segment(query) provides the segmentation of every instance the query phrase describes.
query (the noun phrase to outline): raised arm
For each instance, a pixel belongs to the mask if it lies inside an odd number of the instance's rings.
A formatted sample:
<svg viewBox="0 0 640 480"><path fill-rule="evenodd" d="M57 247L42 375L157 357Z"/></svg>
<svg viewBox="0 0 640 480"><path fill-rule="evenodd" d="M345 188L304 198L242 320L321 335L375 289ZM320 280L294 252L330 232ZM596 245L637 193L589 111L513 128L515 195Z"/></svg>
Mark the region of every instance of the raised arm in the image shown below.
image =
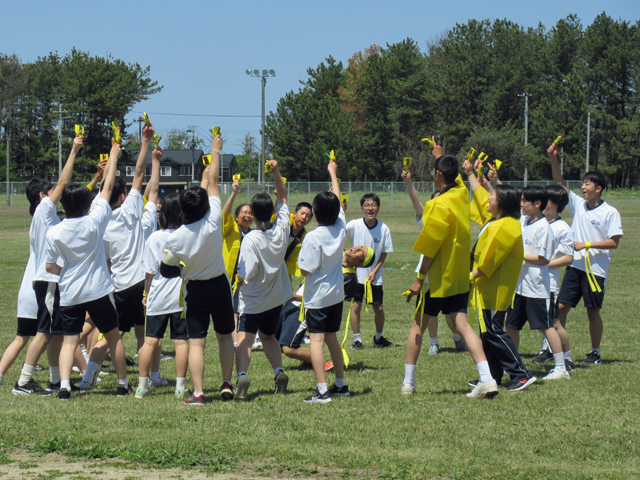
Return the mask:
<svg viewBox="0 0 640 480"><path fill-rule="evenodd" d="M160 167L160 161L162 157L162 150L158 147L153 150L152 155L152 171L151 175L146 191L144 192L148 194L147 199L148 202L156 203L158 196L159 187Z"/></svg>
<svg viewBox="0 0 640 480"><path fill-rule="evenodd" d="M121 146L112 139L112 146L107 166L104 177L103 186L99 197L102 198L109 202L114 184L118 160L121 154Z"/></svg>
<svg viewBox="0 0 640 480"><path fill-rule="evenodd" d="M412 182L411 177L411 173L405 170L402 174L402 177L406 184L407 191L410 197L415 213L417 217L421 217L423 213L424 207L422 203L420 202L418 193L415 187Z"/></svg>
<svg viewBox="0 0 640 480"><path fill-rule="evenodd" d="M547 151L548 156L551 161L552 173L553 179L555 183L564 187L570 194L570 190L565 186L564 182L557 159L558 148L555 143L550 145Z"/></svg>
<svg viewBox="0 0 640 480"><path fill-rule="evenodd" d="M228 217L231 213L235 199L238 193L239 184L238 180L234 180L232 186L232 190L223 208L223 218ZM203 174L203 180L201 184L201 187L206 189L208 184L209 183L204 181L205 176Z"/></svg>
<svg viewBox="0 0 640 480"><path fill-rule="evenodd" d="M54 205L58 204L61 198L64 188L71 183L73 173L73 169L76 156L82 146L83 140L83 135L77 135L74 139L72 148L67 161L59 177L56 187L50 196L50 199Z"/></svg>
<svg viewBox="0 0 640 480"><path fill-rule="evenodd" d="M209 178L208 174L209 176L210 165L204 169L202 176L201 185L200 185L202 189L208 190Z"/></svg>
<svg viewBox="0 0 640 480"><path fill-rule="evenodd" d="M220 154L223 144L220 134L219 134L212 140L211 155L211 162L208 174L208 183L207 190L208 196L220 196L218 183L219 179L220 163Z"/></svg>
<svg viewBox="0 0 640 480"><path fill-rule="evenodd" d="M328 167L327 167L330 175L332 184L331 188L331 192L335 194L340 202L341 198L341 194L340 187L337 176L337 163L334 161L330 161Z"/></svg>
<svg viewBox="0 0 640 480"><path fill-rule="evenodd" d="M471 186L472 192L474 192L479 188L481 188L481 185L476 176L473 165L467 157L463 164L463 168Z"/></svg>
<svg viewBox="0 0 640 480"><path fill-rule="evenodd" d="M101 177L103 176L105 168L107 164L106 160L101 161L97 166L97 171L91 181L87 186L87 187L91 191L95 190Z"/></svg>
<svg viewBox="0 0 640 480"><path fill-rule="evenodd" d="M151 123L144 125L142 132L142 140L133 180L132 183L132 189L138 190L142 194L141 190L147 163L150 142L154 134L155 133Z"/></svg>
<svg viewBox="0 0 640 480"><path fill-rule="evenodd" d="M273 167L272 171L276 190L278 204L282 203L287 205L287 191L286 186L282 178L278 169L278 165L277 161L273 160L269 160L269 162ZM340 200L339 192L338 197Z"/></svg>

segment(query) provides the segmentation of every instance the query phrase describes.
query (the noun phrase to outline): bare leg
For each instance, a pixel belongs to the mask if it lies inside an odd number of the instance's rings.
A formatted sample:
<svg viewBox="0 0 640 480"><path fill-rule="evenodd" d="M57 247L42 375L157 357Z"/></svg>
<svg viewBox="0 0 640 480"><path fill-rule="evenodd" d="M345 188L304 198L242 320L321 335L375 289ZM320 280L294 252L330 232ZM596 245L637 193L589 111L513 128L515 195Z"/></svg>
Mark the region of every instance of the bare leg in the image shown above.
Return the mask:
<svg viewBox="0 0 640 480"><path fill-rule="evenodd" d="M137 346L136 351L139 355L139 350L141 349L145 342L145 326L143 325L135 325L134 328L134 333L136 337L137 341Z"/></svg>
<svg viewBox="0 0 640 480"><path fill-rule="evenodd" d="M520 337L519 332L518 330L515 330L509 327L506 327L505 330L510 336L514 342L516 348L519 348Z"/></svg>
<svg viewBox="0 0 640 480"><path fill-rule="evenodd" d="M372 305L374 313L374 319L375 323L376 331L382 333L384 328L385 318L384 310L382 305Z"/></svg>
<svg viewBox="0 0 640 480"><path fill-rule="evenodd" d="M325 334L321 333L310 333L310 341L311 339L310 349L313 369L315 374L317 383L326 383L326 378L324 364L324 340ZM336 362L334 358L331 359L334 361L334 369ZM343 355L341 351L339 355Z"/></svg>
<svg viewBox="0 0 640 480"><path fill-rule="evenodd" d="M175 352L176 377L181 378L186 377L188 362L188 354L189 352L187 340L180 339L176 340L173 340Z"/></svg>
<svg viewBox="0 0 640 480"><path fill-rule="evenodd" d="M159 338L147 337L146 336L144 346L139 350L139 357L138 361L139 367L139 377L149 377L150 370L154 353L157 348L159 343Z"/></svg>
<svg viewBox="0 0 640 480"><path fill-rule="evenodd" d="M438 335L438 319L437 317L433 317L429 320L428 327L429 337L432 338L436 338Z"/></svg>
<svg viewBox="0 0 640 480"><path fill-rule="evenodd" d="M462 337L475 363L477 364L483 361L486 361L486 357L482 345L481 341L478 336L468 322L468 318L466 312L462 313L458 312L453 312L451 315L459 335Z"/></svg>
<svg viewBox="0 0 640 480"><path fill-rule="evenodd" d="M238 332L237 336L238 340L238 344L235 350L236 366L236 372L247 372L251 360L252 352L251 347L255 339L255 334L248 332Z"/></svg>
<svg viewBox="0 0 640 480"><path fill-rule="evenodd" d="M234 313L234 317L235 327L234 331L232 333L232 339L235 345L236 344L238 343L238 334L237 330L238 320L238 314L236 313Z"/></svg>
<svg viewBox="0 0 640 480"><path fill-rule="evenodd" d="M53 335L40 332L37 332L28 349L26 354L25 363L28 365L35 366L41 356L44 352L50 340L52 339Z"/></svg>
<svg viewBox="0 0 640 480"><path fill-rule="evenodd" d="M287 357L306 362L311 364L311 353L310 349L301 347L296 349L284 346L283 345L282 351Z"/></svg>
<svg viewBox="0 0 640 480"><path fill-rule="evenodd" d="M263 332L259 331L260 338L262 339L263 348L265 355L269 361L273 369L282 368L282 355L279 343L278 342L273 335L267 335Z"/></svg>
<svg viewBox="0 0 640 480"><path fill-rule="evenodd" d="M561 353L563 352L562 348L562 344L559 336L555 328L545 329L541 330L543 334L547 339L552 353L555 354Z"/></svg>
<svg viewBox="0 0 640 480"><path fill-rule="evenodd" d="M232 334L220 334L216 333L219 349L219 358L224 382L231 382L233 371L233 367L235 350L233 344Z"/></svg>
<svg viewBox="0 0 640 480"><path fill-rule="evenodd" d="M59 358L62 345L63 341L63 335L53 335L50 340L47 346L47 354L49 366L58 367L59 365Z"/></svg>
<svg viewBox="0 0 640 480"><path fill-rule="evenodd" d="M157 339L158 341L154 348L152 357L151 362L151 372L159 372L161 354L162 352L162 339ZM146 343L146 337L145 339L145 345Z"/></svg>
<svg viewBox="0 0 640 480"><path fill-rule="evenodd" d="M570 351L570 347L568 335L564 327L559 319L555 319L554 322L554 327L561 341L562 347L563 352L567 352Z"/></svg>
<svg viewBox="0 0 640 480"><path fill-rule="evenodd" d="M82 371L80 372L85 372L87 368L87 364L81 349L79 345L78 346L74 354L74 364Z"/></svg>
<svg viewBox="0 0 640 480"><path fill-rule="evenodd" d="M458 334L456 327L450 314L446 314L445 317L447 324L451 332L455 334Z"/></svg>
<svg viewBox="0 0 640 480"><path fill-rule="evenodd" d="M600 348L603 331L603 324L602 319L600 313L600 309L594 308L587 308L587 312L589 321L589 329L591 338L592 348Z"/></svg>
<svg viewBox="0 0 640 480"><path fill-rule="evenodd" d="M188 358L189 368L194 388L194 392L203 392L204 359L204 350L206 343L206 338L201 338L197 339L189 339L189 353Z"/></svg>
<svg viewBox="0 0 640 480"><path fill-rule="evenodd" d="M106 342L111 353L112 362L114 366L119 380L126 380L127 376L126 367L126 362L124 348L121 337L116 327L110 331L104 334L103 340ZM95 363L101 363L100 361ZM93 358L93 351L92 356Z"/></svg>
<svg viewBox="0 0 640 480"><path fill-rule="evenodd" d="M413 324L411 326L407 342L406 355L406 359L405 363L411 365L416 365L421 350L423 335L429 324L434 317L431 317L425 314L421 323L420 318L421 312L418 312Z"/></svg>
<svg viewBox="0 0 640 480"><path fill-rule="evenodd" d="M361 312L362 304L361 302L354 302L352 307L350 320L351 322L352 331L355 335L360 333L360 316ZM323 381L319 383L324 383Z"/></svg>
<svg viewBox="0 0 640 480"><path fill-rule="evenodd" d="M79 344L79 335L65 335L64 337L59 359L60 375L61 380L65 380L69 381L70 379L73 363L74 353Z"/></svg>
<svg viewBox="0 0 640 480"><path fill-rule="evenodd" d="M27 344L31 337L27 336L16 336L12 343L6 348L0 361L0 374L4 375L13 364L17 358L21 351Z"/></svg>
<svg viewBox="0 0 640 480"><path fill-rule="evenodd" d="M327 345L334 365L334 370L336 378L344 378L344 360L341 348L340 343L337 338L337 334L334 332L329 333L324 333L324 341ZM322 368L324 371L324 356L322 359ZM315 365L314 368L315 371Z"/></svg>

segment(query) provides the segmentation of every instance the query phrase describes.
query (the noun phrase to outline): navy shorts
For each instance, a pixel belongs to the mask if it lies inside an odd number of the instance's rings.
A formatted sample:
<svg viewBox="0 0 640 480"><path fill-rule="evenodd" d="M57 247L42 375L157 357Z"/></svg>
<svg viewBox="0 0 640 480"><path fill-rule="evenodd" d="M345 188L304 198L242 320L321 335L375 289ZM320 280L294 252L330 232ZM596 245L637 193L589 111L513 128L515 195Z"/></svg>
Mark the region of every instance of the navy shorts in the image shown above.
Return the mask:
<svg viewBox="0 0 640 480"><path fill-rule="evenodd" d="M17 331L16 335L19 336L30 337L35 336L38 330L38 323L37 319L26 318L22 317L18 317L17 322Z"/></svg>
<svg viewBox="0 0 640 480"><path fill-rule="evenodd" d="M382 285L379 286L373 285L371 286L372 294L372 305L383 305L383 289ZM354 301L359 303L363 303L364 299L364 284L357 283L358 294L353 297Z"/></svg>
<svg viewBox="0 0 640 480"><path fill-rule="evenodd" d="M238 332L243 332L255 334L259 331L267 335L274 335L278 327L282 305L277 306L264 312L253 314L241 314L238 319Z"/></svg>
<svg viewBox="0 0 640 480"><path fill-rule="evenodd" d="M431 297L429 289L425 294L424 314L436 318L441 311L445 315L452 313L466 313L467 311L469 292L454 295L446 297Z"/></svg>
<svg viewBox="0 0 640 480"><path fill-rule="evenodd" d="M550 304L550 313L551 319L555 321L555 320L559 319L560 314L559 303L559 297L557 293L551 293L551 299L555 298L555 301L552 300Z"/></svg>
<svg viewBox="0 0 640 480"><path fill-rule="evenodd" d="M222 335L231 334L235 329L232 295L231 287L227 275L225 274L206 280L193 280L185 281L184 292L185 313L188 338L206 338L210 323L212 319L215 332Z"/></svg>
<svg viewBox="0 0 640 480"><path fill-rule="evenodd" d="M142 303L144 288L144 280L138 283L121 291L114 293L115 304L118 314L119 330L122 332L129 332L136 325L144 325L145 319L144 307Z"/></svg>
<svg viewBox="0 0 640 480"><path fill-rule="evenodd" d="M145 335L148 337L161 339L164 337L168 323L170 325L170 336L172 340L187 339L186 319L181 317L182 311L158 315L147 315L146 320Z"/></svg>
<svg viewBox="0 0 640 480"><path fill-rule="evenodd" d="M602 309L606 283L606 278L597 276L595 278L602 291L600 292L592 292L586 272L570 266L568 266L565 272L558 299L560 304L576 307L582 298L586 308L591 308Z"/></svg>
<svg viewBox="0 0 640 480"><path fill-rule="evenodd" d="M334 333L339 331L342 318L343 306L343 302L339 302L339 303L326 307L318 309L305 309L305 319L309 333Z"/></svg>
<svg viewBox="0 0 640 480"><path fill-rule="evenodd" d="M513 306L507 310L507 317L506 326L514 330L521 330L527 321L529 321L530 329L536 330L553 328L554 324L551 314L551 306L554 302L553 294L552 292L550 299L542 298L529 298L516 294L514 299Z"/></svg>
<svg viewBox="0 0 640 480"><path fill-rule="evenodd" d="M100 333L105 334L118 327L118 316L112 293L98 299L77 305L65 306L61 306L62 327L64 335L79 335L82 331L85 321L86 313L88 312L94 325L97 327Z"/></svg>
<svg viewBox="0 0 640 480"><path fill-rule="evenodd" d="M307 330L307 326L305 321L300 321L299 316L300 312L300 308L291 303L287 303L282 308L280 315L280 319L279 328L276 335L280 345L295 349L300 348Z"/></svg>
<svg viewBox="0 0 640 480"><path fill-rule="evenodd" d="M60 310L60 292L57 282L35 281L33 286L35 293L38 306L38 325L37 332L56 335L62 335L62 324Z"/></svg>

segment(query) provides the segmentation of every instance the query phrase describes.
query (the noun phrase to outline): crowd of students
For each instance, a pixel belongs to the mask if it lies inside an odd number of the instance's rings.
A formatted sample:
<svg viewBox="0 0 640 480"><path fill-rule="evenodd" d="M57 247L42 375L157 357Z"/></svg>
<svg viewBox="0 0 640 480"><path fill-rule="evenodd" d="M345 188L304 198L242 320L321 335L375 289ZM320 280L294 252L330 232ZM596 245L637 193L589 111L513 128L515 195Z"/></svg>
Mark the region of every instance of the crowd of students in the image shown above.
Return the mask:
<svg viewBox="0 0 640 480"><path fill-rule="evenodd" d="M219 191L220 134L212 141L210 165L204 171L201 185L158 200L161 149L152 150L152 174L143 195L142 185L154 127L147 122L130 190L116 172L122 147L113 139L111 153L89 185L71 184L75 159L84 137L78 134L56 187L39 178L31 181L26 192L31 206L30 255L18 298L18 333L0 361L0 381L31 338L24 365L12 392L17 395L57 395L59 399L71 399L72 392L92 389L101 381L103 363L109 354L118 379L116 395L152 396L152 388L169 384L159 374L162 339L168 326L175 349L176 382L175 395L189 405L204 405L205 346L211 322L218 342L222 400L249 400L252 347L258 335L273 371L274 394L287 393L289 379L283 367L282 353L313 369L317 389L304 401L325 404L334 396L349 396L342 345L338 339L345 299L351 301L348 318L353 332L352 350L365 348L359 325L362 307L373 308L376 330L372 347L395 347L384 335L383 265L393 246L389 227L377 219L381 200L374 194L365 194L360 201L363 217L346 223L335 160L328 163L331 190L317 194L312 203L300 202L291 213L285 184L273 159L267 163L275 182L276 203L264 192L233 210L238 181L223 208ZM414 282L404 296L416 299L415 318L408 335L402 395L416 394L416 366L427 328L430 340L429 354L438 354L437 315L444 313L458 351L468 350L479 371L469 398L495 397L505 373L512 378L508 390L519 391L536 381L518 354L519 332L526 323L543 335L544 343L534 362L553 360L555 366L544 380L568 379L574 366L565 325L569 310L583 300L588 314L592 348L583 363L601 363L602 307L609 263L623 233L619 213L600 198L607 181L599 172L589 172L583 177L582 198L565 188L557 162L557 145L548 148L556 185L519 189L501 183L492 165L488 173L467 158L462 167L473 193L471 202L456 157L433 145L435 194L423 206L407 169L402 173L421 230L412 249L421 254ZM137 390L129 386L122 336L133 329L136 336L139 371ZM43 389L32 378L39 359L46 349L51 379ZM483 227L472 249L471 220ZM571 228L560 216L566 206L574 217ZM477 314L480 335L476 334L467 314ZM70 382L74 367L83 375L77 386ZM328 388L326 371L334 369L334 384ZM65 219L61 221L56 207L61 202ZM192 391L187 388L187 368L191 375ZM306 231L314 216L318 226ZM559 271L567 267L560 287ZM324 358L325 343L332 359ZM308 334L310 348L302 346ZM347 238L353 246L345 251Z"/></svg>

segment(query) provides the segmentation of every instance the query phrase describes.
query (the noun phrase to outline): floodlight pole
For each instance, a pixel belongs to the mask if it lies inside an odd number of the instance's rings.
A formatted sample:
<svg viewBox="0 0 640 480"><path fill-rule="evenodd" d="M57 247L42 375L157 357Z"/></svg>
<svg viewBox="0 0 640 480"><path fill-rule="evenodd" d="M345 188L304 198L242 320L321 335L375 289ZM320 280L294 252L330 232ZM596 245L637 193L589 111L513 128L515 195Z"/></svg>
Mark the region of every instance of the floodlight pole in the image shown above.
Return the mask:
<svg viewBox="0 0 640 480"><path fill-rule="evenodd" d="M528 145L528 97L534 95L529 93L525 92L517 96L525 98L525 102L524 121L525 129L524 146ZM528 171L526 163L524 165L524 175L523 177L524 185L526 188L528 181Z"/></svg>
<svg viewBox="0 0 640 480"><path fill-rule="evenodd" d="M252 71L247 69L246 72L249 76L262 78L261 79L262 107L262 119L261 142L261 146L262 164L266 164L265 127L265 90L267 77L275 77L275 71L263 69L261 73L257 70ZM258 173L258 184L261 184L263 180L261 169L259 164Z"/></svg>
<svg viewBox="0 0 640 480"><path fill-rule="evenodd" d="M588 112L587 131L587 136L586 157L586 172L589 172L589 163L590 143L590 112Z"/></svg>

